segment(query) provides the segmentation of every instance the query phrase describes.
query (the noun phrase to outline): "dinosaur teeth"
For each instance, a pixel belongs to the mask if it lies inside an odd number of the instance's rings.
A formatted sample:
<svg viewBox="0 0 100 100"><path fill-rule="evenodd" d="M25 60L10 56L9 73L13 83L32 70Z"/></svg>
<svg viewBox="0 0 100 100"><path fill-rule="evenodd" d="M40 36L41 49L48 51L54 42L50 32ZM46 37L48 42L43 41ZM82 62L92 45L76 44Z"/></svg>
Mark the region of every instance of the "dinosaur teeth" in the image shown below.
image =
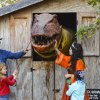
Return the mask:
<svg viewBox="0 0 100 100"><path fill-rule="evenodd" d="M49 42L49 40L47 43L48 46Z"/></svg>
<svg viewBox="0 0 100 100"><path fill-rule="evenodd" d="M35 41L33 38L32 40L33 44Z"/></svg>
<svg viewBox="0 0 100 100"><path fill-rule="evenodd" d="M42 36L40 36L41 41L42 40Z"/></svg>
<svg viewBox="0 0 100 100"><path fill-rule="evenodd" d="M36 39L38 38L34 37L35 42L38 40Z"/></svg>
<svg viewBox="0 0 100 100"><path fill-rule="evenodd" d="M34 36L32 39L32 42L37 45L47 45L52 44L53 40L52 37L42 36L36 35L38 36Z"/></svg>

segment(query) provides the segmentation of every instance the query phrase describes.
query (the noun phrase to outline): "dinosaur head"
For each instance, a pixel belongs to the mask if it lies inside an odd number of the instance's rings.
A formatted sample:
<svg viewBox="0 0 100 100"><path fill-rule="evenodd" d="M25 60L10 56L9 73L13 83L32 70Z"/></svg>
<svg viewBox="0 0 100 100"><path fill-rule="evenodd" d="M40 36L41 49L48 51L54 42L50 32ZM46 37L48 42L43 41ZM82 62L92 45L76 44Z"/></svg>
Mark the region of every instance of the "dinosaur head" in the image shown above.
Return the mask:
<svg viewBox="0 0 100 100"><path fill-rule="evenodd" d="M48 14L45 13L41 14L35 14L33 23L31 31L32 39L32 47L38 52L43 52L47 51L53 46L54 42L54 40L57 40L58 41L61 35L61 30L62 28L58 22L57 17L57 15L53 14Z"/></svg>

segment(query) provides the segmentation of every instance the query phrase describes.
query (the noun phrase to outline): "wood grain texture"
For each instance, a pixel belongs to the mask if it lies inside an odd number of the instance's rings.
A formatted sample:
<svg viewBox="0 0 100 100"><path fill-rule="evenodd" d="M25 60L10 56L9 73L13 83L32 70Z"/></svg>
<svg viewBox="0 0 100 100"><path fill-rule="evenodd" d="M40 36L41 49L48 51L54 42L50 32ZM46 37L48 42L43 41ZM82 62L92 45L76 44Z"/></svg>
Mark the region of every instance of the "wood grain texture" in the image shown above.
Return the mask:
<svg viewBox="0 0 100 100"><path fill-rule="evenodd" d="M85 62L87 67L85 76L86 80L85 80L87 84L87 88L92 89L99 89L100 87L99 83L100 85L100 57L85 57Z"/></svg>
<svg viewBox="0 0 100 100"><path fill-rule="evenodd" d="M11 25L10 24L11 32L11 41L12 51L17 52L15 51L25 50L27 47L27 49L31 49L31 41L30 43L31 39L30 27L31 25L31 19L30 21L31 17L29 15L25 15L25 14L22 16L21 16L18 14L14 14L14 15L10 17L10 21ZM24 56L26 56L30 57L31 55L31 50Z"/></svg>
<svg viewBox="0 0 100 100"><path fill-rule="evenodd" d="M53 90L53 85L54 87L53 83L54 79L52 78L54 78L53 71L53 66L54 66L52 62L47 62L44 66L43 61L42 64L41 65L39 64L38 63L42 63L40 62L38 62L37 61L37 67L38 66L41 66L41 68L39 67L37 68L39 69L33 70L33 100L53 100L53 93L54 95ZM36 61L34 65L33 63L33 69L36 64Z"/></svg>
<svg viewBox="0 0 100 100"><path fill-rule="evenodd" d="M19 67L19 72L17 80L17 86L15 87L11 87L11 94L10 99L13 100L32 100L32 73L30 69L32 67L32 63L29 57L29 59L24 58L22 59L21 59L17 61L18 62L18 66L16 62L16 61L12 60L14 61L10 60L9 59L7 63L8 67L8 73L11 74L12 74L12 73L16 67Z"/></svg>
<svg viewBox="0 0 100 100"><path fill-rule="evenodd" d="M91 55L99 56L100 54L100 49L99 51L100 46L100 42L99 41L100 37L99 30L97 30L94 34L91 32L90 32L86 35L82 38L84 39L80 39L78 36L78 42L82 44L84 52L85 57L87 55L93 56ZM78 13L77 15L78 25L78 29L81 27L88 26L89 26L89 25L94 23L98 17L98 13L94 12L90 13L92 12L87 13L83 12L85 13ZM91 39L90 37L91 35Z"/></svg>
<svg viewBox="0 0 100 100"><path fill-rule="evenodd" d="M10 34L9 21L9 16L6 16L0 19L0 38L2 38L2 40L0 40L0 48L7 49L5 50L10 50Z"/></svg>
<svg viewBox="0 0 100 100"><path fill-rule="evenodd" d="M85 12L83 11L87 12L91 12L96 11L98 10L88 5L86 1L76 0L47 0L45 1L40 3L36 5L34 5L32 6L33 12L33 13L37 13L50 12L52 13L59 12L59 13L66 12L64 13L69 12Z"/></svg>
<svg viewBox="0 0 100 100"><path fill-rule="evenodd" d="M18 51L22 49L25 49L28 44L30 40L31 32L30 33L32 18L33 17L32 14L35 13L41 13L45 12L52 13L62 13L75 12L78 14L82 13L83 16L85 11L85 13L89 13L93 12L92 13L97 11L97 9L93 8L86 3L86 2L79 0L44 0L43 2L36 4L20 10L13 12L15 13L9 13L11 14L1 17L0 18L0 37L5 37L7 38L2 40L4 41L1 41L0 48L1 48L13 51L13 52ZM53 93L54 85L54 72L53 68L54 68L53 62L36 62L32 61L31 56L31 50L26 56L26 58L23 58L19 60L18 61L20 69L17 81L17 86L15 87L11 87L11 93L10 100L53 100L54 92ZM97 89L100 88L100 62L100 57L99 55L100 49L98 45L99 45L100 36L99 36L100 32L98 32L99 34L96 34L93 39L94 40L89 40L90 41L92 41L87 44L86 45L87 41L89 41L86 39L85 40L86 43L83 43L84 45L85 50L90 50L90 53L88 52L86 52L90 54L91 55L83 58L85 58L86 65L88 69L86 71L86 78L87 88L93 88ZM62 67L56 65L55 68L56 68L55 75L55 88L60 90L60 91L56 93L56 100L61 100L62 93L65 80L64 76L66 72L66 69L60 68ZM10 60L7 62L8 68L8 73L11 74L17 65L15 60ZM83 22L87 22L87 23L83 23L87 25L91 20L90 19L86 18L85 19L84 17ZM96 57L93 55L91 56L92 53L99 56L97 57ZM30 69L31 68L36 69L31 72ZM80 27L82 24L82 22L80 22ZM31 45L29 45L30 50L31 49ZM80 21L79 17L77 20ZM90 46L89 43L92 43ZM94 15L92 14L91 14L92 16ZM87 20L88 19L88 23Z"/></svg>
<svg viewBox="0 0 100 100"><path fill-rule="evenodd" d="M56 88L55 86L56 90L58 90L58 92L56 94L56 100L61 100L62 95L64 87L65 81L65 75L67 72L67 70L58 65L56 65L56 69L55 76L56 77L55 80L55 84Z"/></svg>

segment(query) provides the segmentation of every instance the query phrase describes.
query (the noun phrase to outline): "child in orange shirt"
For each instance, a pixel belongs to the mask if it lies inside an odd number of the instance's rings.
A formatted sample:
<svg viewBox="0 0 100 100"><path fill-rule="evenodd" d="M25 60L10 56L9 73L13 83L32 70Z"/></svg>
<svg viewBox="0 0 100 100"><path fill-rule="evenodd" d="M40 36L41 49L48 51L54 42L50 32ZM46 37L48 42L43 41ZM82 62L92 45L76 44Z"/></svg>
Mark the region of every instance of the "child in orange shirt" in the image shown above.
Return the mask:
<svg viewBox="0 0 100 100"><path fill-rule="evenodd" d="M71 78L71 82L72 84L75 80L74 76L74 72L80 70L80 71L84 71L85 70L85 66L83 58L83 50L81 44L75 42L73 43L72 44L69 50L70 55L68 56L67 56L63 54L56 48L57 42L56 40L55 43L55 50L57 54L57 59L56 57L55 63L66 69L67 69L68 73L67 75L69 76L69 74ZM63 95L61 100L69 100L71 99L67 96L66 95L66 91L68 90L68 86L69 85L65 84ZM85 100L89 100L89 99L88 95Z"/></svg>

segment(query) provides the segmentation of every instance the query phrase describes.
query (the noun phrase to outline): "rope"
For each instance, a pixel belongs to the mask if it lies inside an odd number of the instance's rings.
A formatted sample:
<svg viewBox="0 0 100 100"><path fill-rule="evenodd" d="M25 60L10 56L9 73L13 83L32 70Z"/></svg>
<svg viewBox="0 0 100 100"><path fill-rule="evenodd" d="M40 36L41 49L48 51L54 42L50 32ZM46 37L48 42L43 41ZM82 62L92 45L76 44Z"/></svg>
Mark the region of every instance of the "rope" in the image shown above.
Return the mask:
<svg viewBox="0 0 100 100"><path fill-rule="evenodd" d="M17 75L18 77L19 71L19 65L17 59L16 60L16 70L18 71ZM30 50L32 49L28 49L29 46L32 40L30 40L25 50L28 50L26 49Z"/></svg>
<svg viewBox="0 0 100 100"><path fill-rule="evenodd" d="M19 66L17 58L16 60L16 67L15 65L17 72L16 76L17 75L18 77L20 67ZM25 50L27 51L32 49L28 49L29 46L32 40L31 39L27 46ZM16 84L13 86L17 86L17 81Z"/></svg>
<svg viewBox="0 0 100 100"><path fill-rule="evenodd" d="M32 40L30 40L25 50L27 50Z"/></svg>
<svg viewBox="0 0 100 100"><path fill-rule="evenodd" d="M54 96L53 100L56 100L56 92L55 81L55 63L53 61L54 65Z"/></svg>
<svg viewBox="0 0 100 100"><path fill-rule="evenodd" d="M18 73L17 72L17 77L19 73L19 68L20 70L19 65L16 59L16 69Z"/></svg>

